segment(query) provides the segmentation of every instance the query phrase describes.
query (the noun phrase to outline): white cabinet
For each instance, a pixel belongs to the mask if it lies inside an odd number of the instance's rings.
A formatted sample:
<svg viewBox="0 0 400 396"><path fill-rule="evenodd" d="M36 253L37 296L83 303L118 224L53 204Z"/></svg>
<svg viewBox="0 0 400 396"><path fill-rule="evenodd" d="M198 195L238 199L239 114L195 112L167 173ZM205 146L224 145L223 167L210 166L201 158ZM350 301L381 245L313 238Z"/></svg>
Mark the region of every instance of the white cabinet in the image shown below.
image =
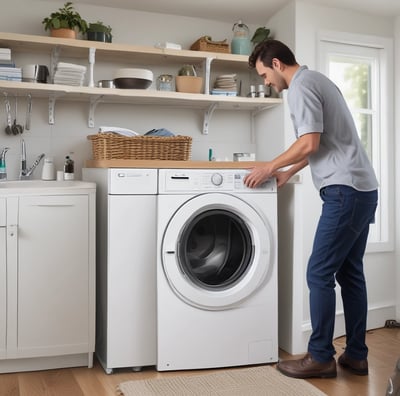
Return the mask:
<svg viewBox="0 0 400 396"><path fill-rule="evenodd" d="M6 353L6 320L5 320L7 311L6 306L7 299L6 298L6 290L7 292L6 283L6 226L6 202L4 198L0 198L0 359L4 358Z"/></svg>
<svg viewBox="0 0 400 396"><path fill-rule="evenodd" d="M94 241L94 192L93 194L41 195L32 194L9 196L0 199L6 206L6 227L0 227L0 244L2 252L6 251L6 258L0 255L0 372L32 370L37 369L86 365L91 367L94 349Z"/></svg>

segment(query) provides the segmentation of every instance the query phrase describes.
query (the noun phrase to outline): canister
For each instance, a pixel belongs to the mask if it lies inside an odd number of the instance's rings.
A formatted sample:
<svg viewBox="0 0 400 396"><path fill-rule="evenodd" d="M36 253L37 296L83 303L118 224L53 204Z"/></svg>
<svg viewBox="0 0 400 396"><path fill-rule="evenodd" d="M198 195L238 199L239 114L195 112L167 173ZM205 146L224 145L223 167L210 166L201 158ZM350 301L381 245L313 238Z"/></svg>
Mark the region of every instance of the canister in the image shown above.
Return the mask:
<svg viewBox="0 0 400 396"><path fill-rule="evenodd" d="M173 80L173 76L168 74L162 74L158 76L156 83L157 90L164 91L173 91L173 88L172 84Z"/></svg>

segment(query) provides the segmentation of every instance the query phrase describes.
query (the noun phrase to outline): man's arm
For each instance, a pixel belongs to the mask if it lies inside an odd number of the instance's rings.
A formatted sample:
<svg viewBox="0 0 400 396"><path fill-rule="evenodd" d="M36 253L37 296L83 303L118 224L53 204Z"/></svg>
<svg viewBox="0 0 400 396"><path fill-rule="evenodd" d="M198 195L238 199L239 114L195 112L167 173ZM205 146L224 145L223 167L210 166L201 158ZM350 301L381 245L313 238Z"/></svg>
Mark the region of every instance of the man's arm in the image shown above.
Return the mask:
<svg viewBox="0 0 400 396"><path fill-rule="evenodd" d="M320 133L309 133L304 135L303 135L294 142L288 149L271 161L265 162L265 164L261 166L253 168L250 174L246 177L244 181L247 186L252 188L256 187L276 174L281 169L287 166L292 166L287 172L287 176L290 175L286 180L297 172L305 167L308 163L308 156L319 150L320 137ZM280 181L284 181L283 177Z"/></svg>

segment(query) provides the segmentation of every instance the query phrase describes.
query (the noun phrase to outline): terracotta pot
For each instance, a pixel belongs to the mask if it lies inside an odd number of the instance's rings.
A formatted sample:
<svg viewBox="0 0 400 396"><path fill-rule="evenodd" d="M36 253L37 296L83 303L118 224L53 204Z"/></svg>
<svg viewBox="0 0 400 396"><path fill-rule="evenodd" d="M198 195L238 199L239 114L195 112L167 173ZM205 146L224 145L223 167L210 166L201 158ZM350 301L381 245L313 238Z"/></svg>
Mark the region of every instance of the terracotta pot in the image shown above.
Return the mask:
<svg viewBox="0 0 400 396"><path fill-rule="evenodd" d="M66 38L76 39L76 31L71 29L61 28L57 29L52 29L50 32L51 37Z"/></svg>
<svg viewBox="0 0 400 396"><path fill-rule="evenodd" d="M194 76L184 76L180 75L182 76L176 76L175 78L176 92L191 93L201 93L203 84L203 79L202 77Z"/></svg>

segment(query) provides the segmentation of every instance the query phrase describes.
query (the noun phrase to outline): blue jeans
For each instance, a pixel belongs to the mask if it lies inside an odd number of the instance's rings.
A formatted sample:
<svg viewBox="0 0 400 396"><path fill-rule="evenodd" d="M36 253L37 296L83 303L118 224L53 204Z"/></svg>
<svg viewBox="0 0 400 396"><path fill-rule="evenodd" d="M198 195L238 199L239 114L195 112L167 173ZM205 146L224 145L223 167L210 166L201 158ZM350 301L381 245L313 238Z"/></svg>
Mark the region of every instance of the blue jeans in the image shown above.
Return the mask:
<svg viewBox="0 0 400 396"><path fill-rule="evenodd" d="M366 359L368 351L365 341L367 310L367 294L363 266L363 259L369 231L369 225L374 219L378 196L377 191L361 192L345 185L334 185L321 188L320 195L323 202L322 211L315 235L312 253L308 262L307 275L307 281L310 292L310 309L312 329L312 334L309 341L308 350L316 361L325 362L331 360L336 353L332 343L334 330L336 307L335 278L341 287L346 331L346 354L353 359Z"/></svg>

